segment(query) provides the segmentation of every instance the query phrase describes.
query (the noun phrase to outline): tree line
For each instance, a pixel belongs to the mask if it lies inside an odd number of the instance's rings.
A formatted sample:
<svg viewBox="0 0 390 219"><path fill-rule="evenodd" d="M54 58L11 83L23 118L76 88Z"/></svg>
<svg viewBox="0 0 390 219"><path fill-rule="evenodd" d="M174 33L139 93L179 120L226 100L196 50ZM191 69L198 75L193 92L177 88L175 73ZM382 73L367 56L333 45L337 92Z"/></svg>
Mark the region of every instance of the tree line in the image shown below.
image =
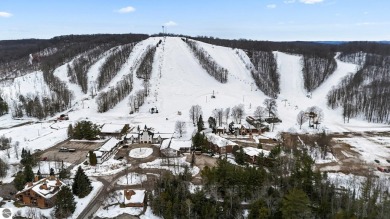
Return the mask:
<svg viewBox="0 0 390 219"><path fill-rule="evenodd" d="M107 58L105 62L100 68L98 77L96 81L97 81L98 90L100 90L104 88L117 74L122 67L126 62L131 52L134 47L133 43L125 45L119 47L113 51L111 55Z"/></svg>
<svg viewBox="0 0 390 219"><path fill-rule="evenodd" d="M330 54L326 57L322 57L315 55L304 55L302 58L302 63L303 67L302 69L304 81L304 86L307 91L310 92L321 85L336 69L337 68L337 64L335 60L332 56L332 54Z"/></svg>
<svg viewBox="0 0 390 219"><path fill-rule="evenodd" d="M113 108L121 101L127 96L128 96L133 89L133 74L131 73L126 75L115 85L108 89L108 91L104 91L100 92L96 99L96 102L98 106L98 112L102 113L108 111L108 110Z"/></svg>
<svg viewBox="0 0 390 219"><path fill-rule="evenodd" d="M101 46L99 47L91 50L83 54L76 58L74 59L72 63L67 65L67 73L69 78L70 76L70 82L80 85L82 92L87 93L88 89L88 77L87 72L90 67L97 61L101 58L103 53L107 50L106 46Z"/></svg>
<svg viewBox="0 0 390 219"><path fill-rule="evenodd" d="M382 56L374 54L366 54L364 65L360 67L356 74L350 74L343 78L339 85L330 91L327 96L327 105L333 109L340 107L342 108L344 122L349 122L349 119L360 115L368 121L370 122L389 123L390 102L390 56Z"/></svg>
<svg viewBox="0 0 390 219"><path fill-rule="evenodd" d="M228 79L228 74L229 74L228 70L217 64L209 54L194 41L186 39L183 41L185 41L201 65L206 71L207 73L213 77L218 81L222 83L226 83Z"/></svg>
<svg viewBox="0 0 390 219"><path fill-rule="evenodd" d="M253 78L257 86L262 92L268 96L276 99L280 91L280 76L277 69L277 63L274 54L270 51L252 51L249 56L251 61L253 65L250 70Z"/></svg>
<svg viewBox="0 0 390 219"><path fill-rule="evenodd" d="M136 70L136 74L137 78L139 78L143 79L147 81L150 79L152 73L153 65L154 58L156 50L156 46L149 46L149 48L148 46L140 59L139 58L140 62L138 67Z"/></svg>

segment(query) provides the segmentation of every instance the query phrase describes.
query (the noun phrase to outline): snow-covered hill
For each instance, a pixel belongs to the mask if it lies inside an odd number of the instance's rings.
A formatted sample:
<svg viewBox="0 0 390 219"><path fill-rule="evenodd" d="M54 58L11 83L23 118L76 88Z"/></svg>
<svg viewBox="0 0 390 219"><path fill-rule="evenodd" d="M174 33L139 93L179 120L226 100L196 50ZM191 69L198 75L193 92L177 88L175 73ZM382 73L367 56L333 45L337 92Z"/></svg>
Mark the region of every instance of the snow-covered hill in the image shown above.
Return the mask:
<svg viewBox="0 0 390 219"><path fill-rule="evenodd" d="M97 107L95 99L91 95L82 93L79 85L70 83L66 73L66 63L55 70L55 75L68 85L68 87L74 94L73 106L69 112L70 124L86 118L99 123L129 123L134 126L138 124L146 124L161 132L173 132L175 121L180 120L187 122L188 128L186 138L190 137L193 127L189 117L190 106L198 104L202 107L205 122L214 109L232 107L241 104L245 105L245 116L252 115L256 107L263 105L263 101L268 97L258 90L246 65L248 65L249 59L243 51L199 42L200 46L221 66L229 70L228 82L224 84L220 83L210 76L201 66L187 45L181 38L173 37L152 37L140 42L136 45L120 71L107 87L114 86L124 75L133 73L134 88L129 96L143 88L141 79L136 78L135 72L143 53L149 45L156 45L160 40L164 41L156 50L150 82L150 93L144 104L137 113L129 115L128 97L124 99L112 109L105 113L97 113ZM326 95L333 86L337 85L343 76L356 72L357 65L337 61L337 69L329 78L308 97L303 87L303 80L300 56L278 52L274 52L279 67L281 92L277 100L278 108L278 115L283 122L275 127L275 134L280 131L299 131L299 127L296 123L296 116L300 110L305 110L311 106L319 106L324 112L324 122L319 126L335 132L345 131L381 130L390 128L387 126L369 123L356 119L352 119L349 124L343 124L341 112L337 110L330 110L326 105ZM32 92L33 94L44 95L48 89L42 79L41 72L36 72L16 79L13 84L2 87L3 92L9 101L17 98L18 93ZM93 84L97 77L99 68L110 53L109 51L87 71L89 84ZM159 114L153 114L148 112L153 107L157 107ZM6 126L8 119L2 119L2 126ZM305 124L302 132L310 131ZM211 98L213 91L216 98Z"/></svg>

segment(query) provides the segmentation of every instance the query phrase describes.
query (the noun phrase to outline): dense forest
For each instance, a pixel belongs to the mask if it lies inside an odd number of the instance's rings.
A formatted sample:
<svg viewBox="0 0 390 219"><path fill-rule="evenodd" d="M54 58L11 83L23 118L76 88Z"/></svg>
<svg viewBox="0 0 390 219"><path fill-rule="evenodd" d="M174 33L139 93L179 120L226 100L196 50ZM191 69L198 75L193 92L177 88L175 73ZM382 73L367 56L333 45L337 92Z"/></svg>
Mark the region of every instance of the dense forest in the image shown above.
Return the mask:
<svg viewBox="0 0 390 219"><path fill-rule="evenodd" d="M335 59L333 58L333 54L329 54L328 57L321 57L317 55L313 54L314 55L303 55L302 59L302 63L303 67L302 69L304 81L304 86L307 91L310 92L321 85L336 69L337 65Z"/></svg>
<svg viewBox="0 0 390 219"><path fill-rule="evenodd" d="M104 88L117 74L122 67L126 62L134 46L134 44L128 44L119 47L115 49L114 50L105 61L103 65L100 67L99 72L100 70L97 80L97 86L98 90L100 90Z"/></svg>
<svg viewBox="0 0 390 219"><path fill-rule="evenodd" d="M387 218L390 213L388 188L383 185L384 181L380 180L374 176L367 177L365 181L355 183L348 188L340 189L340 185L333 185L326 174L315 170L312 158L299 145L291 146L282 144L273 149L269 156L259 155L254 166L244 165L240 166L232 164L223 158L219 159L216 166L211 168L206 166L201 172L202 178L201 187L190 193L191 175L186 170L180 176L164 175L155 183L153 194L149 198L153 213L166 219L175 218L242 218L243 210L248 209L248 218L349 218Z"/></svg>
<svg viewBox="0 0 390 219"><path fill-rule="evenodd" d="M249 56L253 66L250 70L253 78L258 88L265 94L273 98L277 98L280 91L280 84L279 80L280 76L278 72L276 59L273 53L269 51L251 51Z"/></svg>
<svg viewBox="0 0 390 219"><path fill-rule="evenodd" d="M133 74L131 73L122 78L116 85L111 87L108 91L104 91L100 92L96 99L96 102L98 106L98 112L102 113L107 111L112 108L121 101L127 96L128 96L133 89Z"/></svg>
<svg viewBox="0 0 390 219"><path fill-rule="evenodd" d="M74 59L72 63L67 65L68 77L70 77L70 82L78 84L81 88L84 93L88 93L88 77L87 72L90 67L97 61L100 59L107 48L103 46L91 50L81 55Z"/></svg>
<svg viewBox="0 0 390 219"><path fill-rule="evenodd" d="M218 81L222 83L226 83L228 79L228 74L229 74L228 70L217 64L213 59L197 42L187 39L183 39L187 44L193 53L194 55L198 60L201 65L206 71L207 73L213 77Z"/></svg>

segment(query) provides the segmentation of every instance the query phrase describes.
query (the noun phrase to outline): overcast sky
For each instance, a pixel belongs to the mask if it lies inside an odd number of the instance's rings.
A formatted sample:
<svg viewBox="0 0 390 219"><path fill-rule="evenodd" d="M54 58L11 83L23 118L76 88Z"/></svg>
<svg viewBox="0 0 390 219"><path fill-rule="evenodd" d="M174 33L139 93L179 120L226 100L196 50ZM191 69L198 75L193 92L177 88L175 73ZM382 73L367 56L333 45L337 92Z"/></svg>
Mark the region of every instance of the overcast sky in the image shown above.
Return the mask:
<svg viewBox="0 0 390 219"><path fill-rule="evenodd" d="M305 40L390 40L390 0L384 0L49 0L0 0L0 40L30 38L49 38L60 35L75 34L114 33L139 33L154 34L162 31L162 25L166 25L168 33L182 34L194 36L202 35L233 39L246 38L246 39L280 41Z"/></svg>

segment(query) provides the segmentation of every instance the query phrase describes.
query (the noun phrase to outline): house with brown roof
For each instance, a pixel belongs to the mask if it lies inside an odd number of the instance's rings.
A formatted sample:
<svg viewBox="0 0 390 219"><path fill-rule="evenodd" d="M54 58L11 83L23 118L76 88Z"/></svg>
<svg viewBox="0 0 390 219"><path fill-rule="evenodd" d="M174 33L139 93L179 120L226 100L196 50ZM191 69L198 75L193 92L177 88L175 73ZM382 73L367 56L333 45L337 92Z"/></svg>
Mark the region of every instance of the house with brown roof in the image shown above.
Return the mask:
<svg viewBox="0 0 390 219"><path fill-rule="evenodd" d="M49 208L53 207L55 202L57 193L59 192L62 186L65 186L65 184L54 176L50 176L50 177L39 180L36 176L34 182L30 182L26 183L25 188L17 193L16 193L15 197L24 205L34 207L43 208Z"/></svg>
<svg viewBox="0 0 390 219"><path fill-rule="evenodd" d="M228 153L232 153L233 147L234 146L238 145L237 144L229 140L212 133L208 133L204 136L206 136L207 140L209 143L209 149L213 151L215 153L223 154Z"/></svg>
<svg viewBox="0 0 390 219"><path fill-rule="evenodd" d="M124 202L123 202L126 207L144 207L145 205L146 190L141 190L125 189L122 194Z"/></svg>

